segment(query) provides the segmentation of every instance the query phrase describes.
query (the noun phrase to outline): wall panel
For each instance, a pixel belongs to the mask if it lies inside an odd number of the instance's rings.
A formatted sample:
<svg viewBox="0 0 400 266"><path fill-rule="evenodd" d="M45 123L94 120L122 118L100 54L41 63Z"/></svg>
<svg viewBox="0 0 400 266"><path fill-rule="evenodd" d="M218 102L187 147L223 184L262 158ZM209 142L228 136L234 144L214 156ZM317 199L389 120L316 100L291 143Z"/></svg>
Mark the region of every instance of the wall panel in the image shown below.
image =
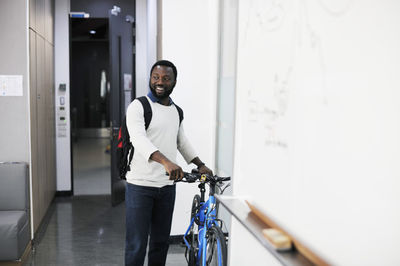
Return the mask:
<svg viewBox="0 0 400 266"><path fill-rule="evenodd" d="M41 220L44 215L44 213L46 206L46 194L45 192L47 187L46 176L46 143L47 145L46 136L46 94L45 85L46 87L45 77L45 41L40 35L36 35L37 53L37 117L38 115L37 124L37 131L38 137L37 141L38 147L38 177L40 190L39 193L39 216Z"/></svg>
<svg viewBox="0 0 400 266"><path fill-rule="evenodd" d="M29 0L29 26L31 29L35 29L36 27L36 1L34 0Z"/></svg>
<svg viewBox="0 0 400 266"><path fill-rule="evenodd" d="M56 178L57 180L56 173L56 138L55 123L56 119L55 110L56 107L55 102L55 80L54 75L55 71L54 56L54 47L52 44L50 47L49 68L50 84L49 89L52 101L52 112L50 112L51 118L50 116L51 132L51 143L52 147L51 152L52 152L51 157L51 175L50 182L51 194L51 198L55 195L56 189Z"/></svg>
<svg viewBox="0 0 400 266"><path fill-rule="evenodd" d="M32 151L31 155L32 183L33 231L37 230L54 196L56 183L55 166L55 138L54 133L55 123L54 119L55 115L54 102L54 56L53 52L54 48L53 42L54 20L54 0L29 0L30 44L30 91L31 95L30 100L31 126L31 145Z"/></svg>
<svg viewBox="0 0 400 266"><path fill-rule="evenodd" d="M38 140L37 131L37 75L36 34L33 30L29 30L30 42L30 108L31 130L31 166L32 184L32 198L31 207L33 211L33 224L38 225L40 221L39 218L39 193L38 170L38 145L37 138ZM38 229L34 226L34 230Z"/></svg>
<svg viewBox="0 0 400 266"><path fill-rule="evenodd" d="M36 1L35 10L36 23L35 26L35 31L42 36L45 36L45 0L34 0Z"/></svg>
<svg viewBox="0 0 400 266"><path fill-rule="evenodd" d="M49 43L54 44L54 38L53 40L54 32L54 1L52 0L45 0L44 23L45 21L45 38Z"/></svg>
<svg viewBox="0 0 400 266"><path fill-rule="evenodd" d="M54 67L53 62L53 46L49 42L45 42L45 70L44 68L46 74L45 79L46 103L46 127L45 134L47 143L46 148L46 194L46 205L50 204L55 192L55 175L54 171L55 169L54 165L55 149L54 129L55 125L54 114L54 98L53 71Z"/></svg>

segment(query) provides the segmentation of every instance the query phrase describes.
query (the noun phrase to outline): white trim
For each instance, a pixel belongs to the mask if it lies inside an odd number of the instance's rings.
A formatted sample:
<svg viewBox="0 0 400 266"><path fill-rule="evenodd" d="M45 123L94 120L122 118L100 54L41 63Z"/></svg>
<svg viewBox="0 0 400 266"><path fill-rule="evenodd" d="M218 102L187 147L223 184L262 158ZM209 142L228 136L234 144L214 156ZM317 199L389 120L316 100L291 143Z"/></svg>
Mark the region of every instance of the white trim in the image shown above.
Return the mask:
<svg viewBox="0 0 400 266"><path fill-rule="evenodd" d="M33 199L32 176L32 141L31 136L32 138L31 129L31 114L30 93L31 95L30 88L30 32L29 26L30 20L30 1L26 0L26 34L27 38L26 43L27 43L26 47L27 51L27 73L26 73L27 103L28 108L27 112L28 116L28 140L29 170L29 179L30 201L30 215L31 237L31 241L34 237L33 211Z"/></svg>
<svg viewBox="0 0 400 266"><path fill-rule="evenodd" d="M219 23L220 5L218 1L209 0L209 10L214 11L212 15L212 20L209 20L210 28L214 28L215 41L208 43L211 47L210 51L213 51L213 54L211 58L214 58L214 63L211 65L213 66L210 70L211 75L210 84L213 89L211 93L211 109L213 119L211 127L212 131L211 136L211 148L210 152L211 162L209 163L211 167L215 173L216 161L217 133L215 129L217 128L217 109L219 78L219 45L220 41L219 34L220 32L219 27L220 21ZM217 27L214 26L217 25Z"/></svg>

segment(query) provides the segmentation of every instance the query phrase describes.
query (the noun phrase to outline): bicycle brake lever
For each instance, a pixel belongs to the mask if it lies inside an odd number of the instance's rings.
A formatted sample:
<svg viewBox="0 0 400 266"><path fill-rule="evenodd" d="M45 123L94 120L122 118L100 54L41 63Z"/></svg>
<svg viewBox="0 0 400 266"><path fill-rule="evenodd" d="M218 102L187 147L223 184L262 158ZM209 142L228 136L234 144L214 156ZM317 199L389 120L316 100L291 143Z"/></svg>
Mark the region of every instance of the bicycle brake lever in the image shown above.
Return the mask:
<svg viewBox="0 0 400 266"><path fill-rule="evenodd" d="M186 179L187 182L189 183L193 183L197 180L197 176L193 174L187 174Z"/></svg>
<svg viewBox="0 0 400 266"><path fill-rule="evenodd" d="M199 170L197 168L193 168L191 171L192 174L199 174Z"/></svg>

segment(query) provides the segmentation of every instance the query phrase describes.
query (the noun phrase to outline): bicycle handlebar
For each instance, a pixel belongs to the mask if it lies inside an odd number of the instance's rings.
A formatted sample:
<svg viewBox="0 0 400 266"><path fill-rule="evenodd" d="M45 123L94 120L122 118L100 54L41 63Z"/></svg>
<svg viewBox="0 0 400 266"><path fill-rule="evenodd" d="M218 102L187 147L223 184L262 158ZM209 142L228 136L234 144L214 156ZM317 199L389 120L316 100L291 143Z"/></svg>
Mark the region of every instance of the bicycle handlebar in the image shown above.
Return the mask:
<svg viewBox="0 0 400 266"><path fill-rule="evenodd" d="M221 177L216 175L212 176L205 174L196 173L192 173L184 172L184 176L182 180L176 181L177 182L181 181L182 182L193 183L197 181L198 179L200 182L209 183L216 183L226 181L228 181L232 178L230 177Z"/></svg>

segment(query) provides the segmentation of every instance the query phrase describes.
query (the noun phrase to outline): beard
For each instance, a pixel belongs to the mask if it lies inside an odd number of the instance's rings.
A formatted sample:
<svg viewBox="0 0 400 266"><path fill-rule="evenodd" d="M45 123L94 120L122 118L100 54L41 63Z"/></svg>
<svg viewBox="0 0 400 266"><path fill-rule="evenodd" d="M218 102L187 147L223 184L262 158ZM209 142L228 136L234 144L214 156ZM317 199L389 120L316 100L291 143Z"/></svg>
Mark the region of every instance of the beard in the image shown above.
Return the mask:
<svg viewBox="0 0 400 266"><path fill-rule="evenodd" d="M159 86L152 84L149 82L151 92L152 92L154 96L161 100L168 98L172 92L174 86Z"/></svg>

